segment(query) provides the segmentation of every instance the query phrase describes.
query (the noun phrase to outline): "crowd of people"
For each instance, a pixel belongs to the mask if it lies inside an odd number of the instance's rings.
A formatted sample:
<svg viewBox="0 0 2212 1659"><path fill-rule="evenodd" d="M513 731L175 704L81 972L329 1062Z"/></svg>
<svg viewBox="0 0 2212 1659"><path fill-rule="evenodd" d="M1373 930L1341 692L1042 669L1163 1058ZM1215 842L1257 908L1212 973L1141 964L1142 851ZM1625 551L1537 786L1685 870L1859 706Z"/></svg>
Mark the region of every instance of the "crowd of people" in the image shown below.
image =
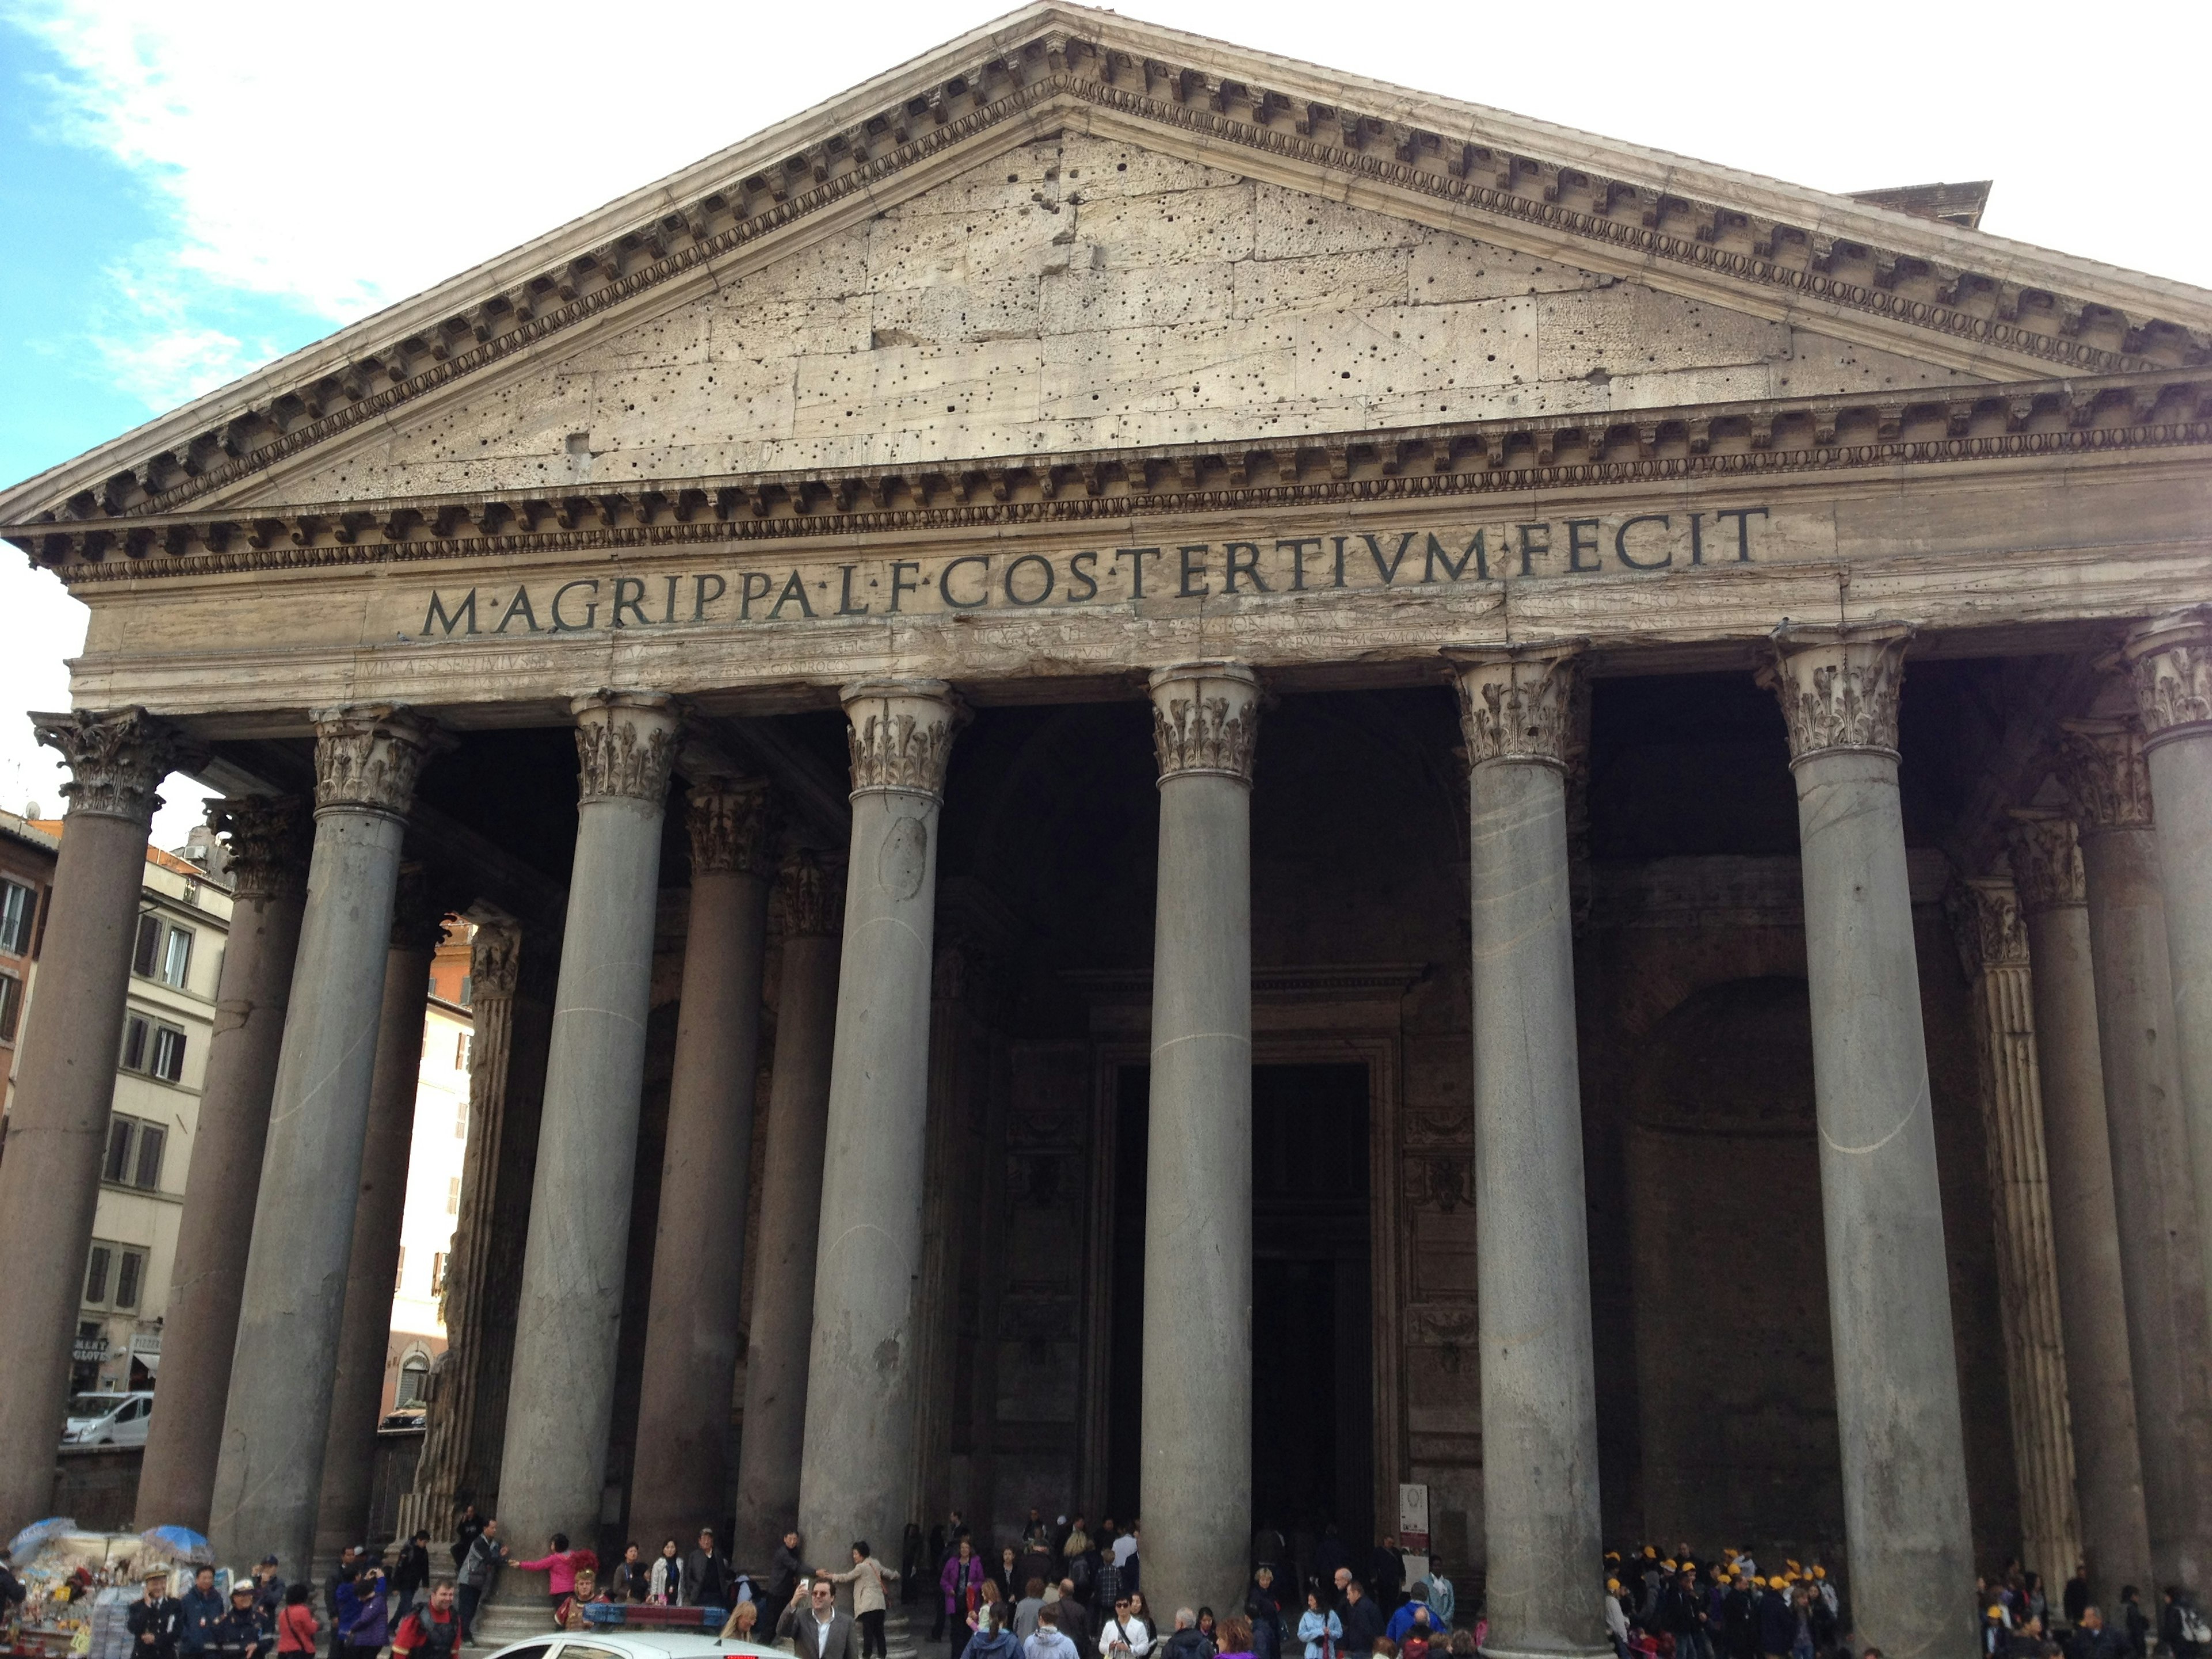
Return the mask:
<svg viewBox="0 0 2212 1659"><path fill-rule="evenodd" d="M400 1553L389 1584L381 1565L365 1565L366 1553L352 1547L326 1586L319 1618L313 1586L306 1579L287 1583L278 1574L276 1557L264 1558L251 1575L236 1578L225 1595L217 1589L215 1569L200 1565L179 1594L173 1594L173 1571L159 1566L144 1574L141 1598L131 1604L125 1619L135 1659L310 1659L325 1650L331 1659L374 1659L388 1645L396 1659L451 1659L464 1639L452 1583L429 1584L425 1534ZM413 1581L404 1588L396 1583L403 1572Z"/></svg>

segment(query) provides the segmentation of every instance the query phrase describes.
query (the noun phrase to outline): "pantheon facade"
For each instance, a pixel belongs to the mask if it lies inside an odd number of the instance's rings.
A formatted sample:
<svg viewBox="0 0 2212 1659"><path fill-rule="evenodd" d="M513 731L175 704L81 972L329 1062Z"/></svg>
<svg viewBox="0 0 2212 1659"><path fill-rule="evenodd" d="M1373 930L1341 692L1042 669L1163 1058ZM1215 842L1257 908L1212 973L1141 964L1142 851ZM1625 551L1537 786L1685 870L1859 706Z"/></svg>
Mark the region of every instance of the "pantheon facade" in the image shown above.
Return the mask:
<svg viewBox="0 0 2212 1659"><path fill-rule="evenodd" d="M0 1528L46 1513L123 1006L140 849L165 774L212 786L238 888L138 1519L207 1526L223 1559L305 1560L362 1529L428 953L453 918L474 923L472 1118L428 1430L405 1518L441 1535L471 1500L531 1551L555 1530L617 1547L734 1521L744 1562L794 1523L825 1561L961 1510L993 1541L1036 1508L1141 1522L1152 1603L1234 1603L1254 1553L1394 1530L1401 1483L1428 1488L1433 1553L1486 1598L1494 1654L1602 1653L1601 1549L1646 1536L1832 1563L1860 1638L1898 1658L1972 1654L1977 1566L2212 1586L2212 294L1983 233L1980 185L1832 196L1051 2L1008 16L5 493L0 532L91 607L69 711L35 717L76 778L0 1180L10 1341L0 1367ZM543 1617L540 1580L507 1574L515 1625Z"/></svg>

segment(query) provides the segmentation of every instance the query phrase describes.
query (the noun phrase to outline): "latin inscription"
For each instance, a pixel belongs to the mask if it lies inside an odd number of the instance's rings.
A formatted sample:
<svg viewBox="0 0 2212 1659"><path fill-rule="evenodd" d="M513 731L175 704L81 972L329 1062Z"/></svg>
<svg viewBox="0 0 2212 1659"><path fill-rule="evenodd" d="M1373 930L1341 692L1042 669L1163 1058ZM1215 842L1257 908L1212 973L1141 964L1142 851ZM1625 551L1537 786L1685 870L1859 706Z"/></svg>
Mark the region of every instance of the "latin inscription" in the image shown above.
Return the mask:
<svg viewBox="0 0 2212 1659"><path fill-rule="evenodd" d="M1668 513L1516 522L1457 531L1392 531L1176 544L1103 547L1069 553L969 553L949 557L860 559L817 566L595 576L431 592L419 632L426 639L928 614L1150 601L1174 603L1343 589L1414 588L1621 572L1648 573L1753 562L1765 505Z"/></svg>

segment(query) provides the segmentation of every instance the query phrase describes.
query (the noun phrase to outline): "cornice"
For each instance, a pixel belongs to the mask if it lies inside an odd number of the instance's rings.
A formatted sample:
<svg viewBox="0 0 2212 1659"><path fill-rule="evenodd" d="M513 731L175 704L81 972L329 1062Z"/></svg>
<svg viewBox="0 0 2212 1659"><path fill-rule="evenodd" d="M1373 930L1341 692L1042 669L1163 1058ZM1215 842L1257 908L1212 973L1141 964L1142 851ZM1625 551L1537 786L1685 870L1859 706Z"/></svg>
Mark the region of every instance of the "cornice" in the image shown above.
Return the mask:
<svg viewBox="0 0 2212 1659"><path fill-rule="evenodd" d="M2166 373L1841 398L1779 399L1116 450L1096 450L933 464L665 478L580 491L495 491L131 517L98 523L0 526L3 537L73 584L149 577L969 528L1122 520L1150 515L1701 481L1745 482L1802 474L2212 446L2212 375Z"/></svg>
<svg viewBox="0 0 2212 1659"><path fill-rule="evenodd" d="M174 511L434 392L857 198L879 203L894 180L1000 128L1030 133L1056 112L1094 111L1194 136L1219 161L1242 152L1300 165L1332 194L1360 188L1431 200L1479 220L1521 224L1623 263L1705 273L1790 306L1820 305L1969 347L2092 374L2212 362L2212 330L2154 315L2154 285L2110 272L2130 311L2094 299L2095 269L1966 233L1943 233L1815 193L1751 187L1741 176L1653 164L1644 179L1608 175L1601 144L1469 106L1393 99L1386 88L1341 81L1324 85L1298 66L1111 20L1042 9L1028 38L972 37L982 60L926 84L890 76L904 95L865 116L848 99L820 114L823 125L770 161L757 143L716 157L733 172L697 167L616 205L636 216L620 231L594 215L582 247L547 237L528 249L544 263L526 275L513 256L481 271L489 292L450 285L374 319L249 382L245 393L203 400L194 422L165 420L147 429L144 453L118 441L49 474L43 513L82 522ZM1285 92L1150 55L1152 46L1239 64L1300 92ZM1420 115L1474 117L1462 138L1383 112L1407 108ZM1562 151L1587 151L1571 161L1523 153L1523 134ZM1734 191L1755 202L1759 213L1719 198ZM116 463L98 483L85 475L99 460ZM1667 158L1622 152L1619 161L1658 163Z"/></svg>

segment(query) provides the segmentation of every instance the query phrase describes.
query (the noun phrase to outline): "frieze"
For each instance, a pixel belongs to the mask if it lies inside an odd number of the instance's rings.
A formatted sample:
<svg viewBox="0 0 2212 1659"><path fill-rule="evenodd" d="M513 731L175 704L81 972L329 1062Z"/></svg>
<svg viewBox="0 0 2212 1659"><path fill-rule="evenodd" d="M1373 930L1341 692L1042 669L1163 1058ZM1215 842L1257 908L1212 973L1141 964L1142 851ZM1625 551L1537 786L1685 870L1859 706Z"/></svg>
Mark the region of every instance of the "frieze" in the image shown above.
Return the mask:
<svg viewBox="0 0 2212 1659"><path fill-rule="evenodd" d="M997 127L1034 121L1047 106L1066 101L1192 133L1213 150L1240 148L1336 173L1338 190L1358 180L1587 243L1621 260L1701 270L1801 304L1806 299L1939 336L2094 374L2207 356L2203 337L2160 319L2136 317L1995 272L1981 272L1585 171L1342 109L1127 57L1095 43L1048 34L810 147L809 152L717 186L678 208L656 200L653 220L584 251L564 247L560 266L464 305L452 319L362 352L343 368L233 413L224 426L137 464L122 477L150 510L161 511L234 483L514 355L858 195L879 196L895 176ZM112 484L80 495L85 515L130 510ZM984 91L994 71L1013 84L995 97ZM2084 337L2102 329L2115 337L2118 349ZM1154 96L1156 69L1174 96Z"/></svg>
<svg viewBox="0 0 2212 1659"><path fill-rule="evenodd" d="M404 818L410 809L420 770L428 758L449 742L428 720L393 704L351 706L314 711L318 811L344 809L370 811Z"/></svg>
<svg viewBox="0 0 2212 1659"><path fill-rule="evenodd" d="M2148 749L2179 737L2212 732L2212 605L2202 605L2156 619L2133 632L2122 653L2130 667Z"/></svg>
<svg viewBox="0 0 2212 1659"><path fill-rule="evenodd" d="M206 809L206 823L222 841L226 870L236 901L258 903L276 897L303 900L312 844L312 816L308 802L296 796L242 796L210 799Z"/></svg>
<svg viewBox="0 0 2212 1659"><path fill-rule="evenodd" d="M676 738L679 714L673 698L651 694L604 691L578 699L572 708L576 718L574 738L580 765L580 801L584 804L624 798L659 806L665 801L678 745Z"/></svg>
<svg viewBox="0 0 2212 1659"><path fill-rule="evenodd" d="M1773 638L1774 659L1761 678L1778 696L1788 732L1793 764L1834 750L1872 751L1897 757L1898 725L1905 651L1915 629L1906 623L1791 624L1778 629Z"/></svg>
<svg viewBox="0 0 2212 1659"><path fill-rule="evenodd" d="M2013 809L2008 828L2008 863L2021 906L2031 915L2051 908L2086 904L2086 882L2075 824L2065 813L2041 809Z"/></svg>
<svg viewBox="0 0 2212 1659"><path fill-rule="evenodd" d="M155 789L181 758L181 738L174 728L149 714L142 707L106 714L83 710L30 715L38 744L59 750L72 775L60 788L68 803L68 813L119 817L147 826L162 803Z"/></svg>
<svg viewBox="0 0 2212 1659"><path fill-rule="evenodd" d="M2152 828L2155 821L2142 728L2133 720L2071 720L2060 722L2059 775L2068 793L2080 831Z"/></svg>

